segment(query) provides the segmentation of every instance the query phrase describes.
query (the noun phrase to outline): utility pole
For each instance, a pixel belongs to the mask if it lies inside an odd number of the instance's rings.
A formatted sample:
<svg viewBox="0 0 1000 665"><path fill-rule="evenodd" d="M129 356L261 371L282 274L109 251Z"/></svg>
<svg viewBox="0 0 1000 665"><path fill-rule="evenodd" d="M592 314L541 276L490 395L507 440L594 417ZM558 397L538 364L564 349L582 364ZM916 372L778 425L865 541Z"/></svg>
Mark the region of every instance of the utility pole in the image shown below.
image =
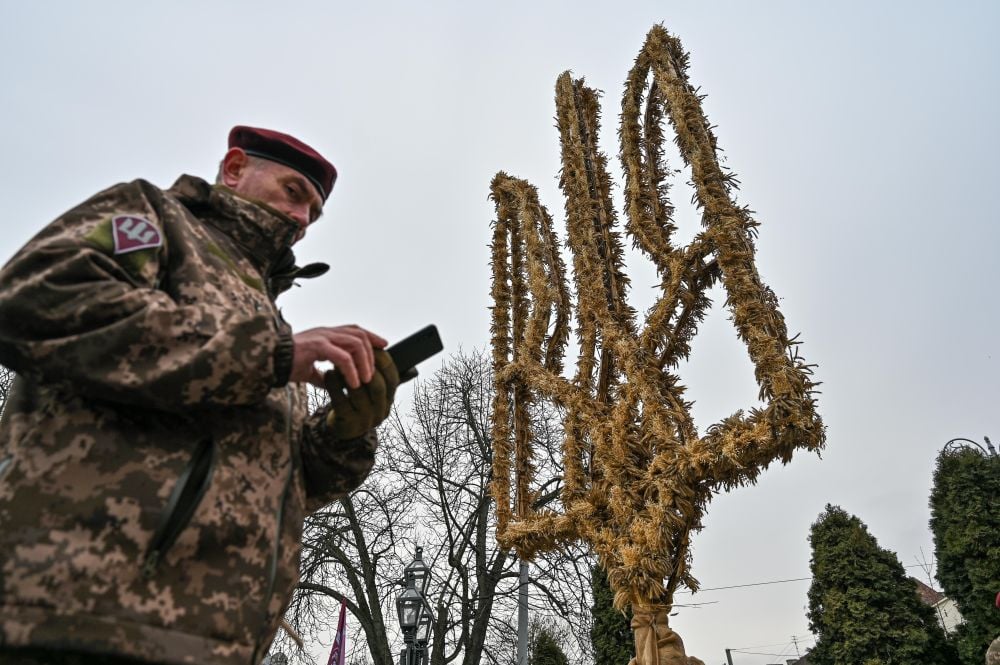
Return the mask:
<svg viewBox="0 0 1000 665"><path fill-rule="evenodd" d="M518 636L517 649L517 661L518 665L528 665L527 643L528 641L528 608L527 604L528 598L528 563L521 559L519 573L518 616L517 638Z"/></svg>
<svg viewBox="0 0 1000 665"><path fill-rule="evenodd" d="M727 647L725 650L728 665L733 665L733 662L731 654L731 650Z"/></svg>

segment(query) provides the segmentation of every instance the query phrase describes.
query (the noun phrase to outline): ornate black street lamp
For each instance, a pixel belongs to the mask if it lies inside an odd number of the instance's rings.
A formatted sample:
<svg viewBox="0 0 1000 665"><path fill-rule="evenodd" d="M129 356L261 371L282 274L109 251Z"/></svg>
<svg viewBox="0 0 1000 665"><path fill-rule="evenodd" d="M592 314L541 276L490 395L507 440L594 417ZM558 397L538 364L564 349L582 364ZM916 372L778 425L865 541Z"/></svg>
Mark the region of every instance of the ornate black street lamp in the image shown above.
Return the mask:
<svg viewBox="0 0 1000 665"><path fill-rule="evenodd" d="M424 610L423 596L415 589L415 579L409 576L406 580L406 587L396 600L399 623L403 633L405 646L401 656L401 665L419 665L415 658L415 650L414 645L417 628Z"/></svg>
<svg viewBox="0 0 1000 665"><path fill-rule="evenodd" d="M404 570L404 591L397 597L396 602L400 626L403 633L405 646L400 655L400 665L426 665L428 658L428 649L434 617L424 595L430 580L430 568L422 561L422 547L417 547L414 560Z"/></svg>
<svg viewBox="0 0 1000 665"><path fill-rule="evenodd" d="M417 546L415 550L415 555L414 559L404 570L404 580L408 580L412 577L415 582L415 587L422 597L426 595L426 591L430 580L430 569L425 563L422 558L422 547Z"/></svg>
<svg viewBox="0 0 1000 665"><path fill-rule="evenodd" d="M429 660L429 645L432 629L433 620L434 618L425 600L425 607L418 621L415 637L415 646L417 653L417 661L418 665L425 665Z"/></svg>

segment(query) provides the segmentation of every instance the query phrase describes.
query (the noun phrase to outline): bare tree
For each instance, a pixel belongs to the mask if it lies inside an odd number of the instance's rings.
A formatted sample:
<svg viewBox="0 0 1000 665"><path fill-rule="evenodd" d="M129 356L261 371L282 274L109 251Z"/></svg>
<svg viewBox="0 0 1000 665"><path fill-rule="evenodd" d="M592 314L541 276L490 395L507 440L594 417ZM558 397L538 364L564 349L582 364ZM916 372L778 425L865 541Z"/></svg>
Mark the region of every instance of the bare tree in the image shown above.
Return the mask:
<svg viewBox="0 0 1000 665"><path fill-rule="evenodd" d="M495 514L489 489L493 447L489 424L492 384L489 361L479 353L452 356L435 375L415 386L411 404L405 414L398 409L380 431L379 463L360 491L312 516L307 523L301 584L286 619L305 637L313 639L330 628L341 599L345 600L358 625L352 644L351 661L393 665L395 658L390 644L399 644L394 605L398 581L417 544L422 546L433 577L427 594L436 618L430 665L510 665L516 636L513 620L516 616L519 565L512 551L498 546L495 540ZM530 581L533 612L566 624L569 635L589 636L589 570L592 560L584 550L559 552L534 561ZM537 450L547 451L561 439L556 414L535 413ZM540 506L551 503L561 480L550 472L548 483L535 491ZM582 639L578 648L586 661L589 641ZM543 467L551 465L548 457L536 461ZM309 662L308 655L300 653L297 662ZM289 652L287 640L277 648Z"/></svg>
<svg viewBox="0 0 1000 665"><path fill-rule="evenodd" d="M389 639L396 634L393 602L406 551L400 544L408 542L413 526L414 496L403 484L399 474L387 464L383 443L374 468L363 486L350 495L307 517L304 526L301 579L286 618L293 630L312 643L335 630L340 603L344 602L355 620L351 634L349 659L352 664L394 665L395 661ZM314 662L309 653L295 648L288 633L280 633L271 650L290 654L292 663ZM324 404L327 398L324 391L310 391L310 407L314 409Z"/></svg>
<svg viewBox="0 0 1000 665"><path fill-rule="evenodd" d="M0 365L0 418L3 415L6 405L15 377L15 373L7 367Z"/></svg>

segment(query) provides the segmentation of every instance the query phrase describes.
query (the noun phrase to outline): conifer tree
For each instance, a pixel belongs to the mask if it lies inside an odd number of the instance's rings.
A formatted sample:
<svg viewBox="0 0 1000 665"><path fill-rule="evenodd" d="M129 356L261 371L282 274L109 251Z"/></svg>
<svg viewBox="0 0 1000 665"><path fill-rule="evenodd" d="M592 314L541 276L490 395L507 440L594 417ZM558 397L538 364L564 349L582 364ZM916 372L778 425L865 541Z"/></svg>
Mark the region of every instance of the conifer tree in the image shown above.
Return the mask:
<svg viewBox="0 0 1000 665"><path fill-rule="evenodd" d="M1000 634L1000 613L993 604L1000 587L1000 458L988 443L989 450L971 446L947 446L938 457L930 500L931 514L930 522L938 565L937 576L946 595L955 601L964 620L956 632L956 644L963 665L981 665L990 642Z"/></svg>
<svg viewBox="0 0 1000 665"><path fill-rule="evenodd" d="M811 570L813 579L808 595L810 628L818 639L808 658L817 665L954 665L956 659L930 608L919 599L914 581L906 576L904 569L895 554L880 547L861 520L838 507L828 505L812 528L809 540L812 546Z"/></svg>
<svg viewBox="0 0 1000 665"><path fill-rule="evenodd" d="M553 635L548 629L543 627L537 630L531 643L529 657L529 665L568 665L568 658Z"/></svg>
<svg viewBox="0 0 1000 665"><path fill-rule="evenodd" d="M591 639L594 650L595 662L604 665L627 665L635 653L633 632L630 625L631 617L631 608L627 609L625 613L615 609L613 605L614 595L608 582L606 573L599 565L595 565L591 572L591 582L593 602L592 610L593 624L591 630Z"/></svg>

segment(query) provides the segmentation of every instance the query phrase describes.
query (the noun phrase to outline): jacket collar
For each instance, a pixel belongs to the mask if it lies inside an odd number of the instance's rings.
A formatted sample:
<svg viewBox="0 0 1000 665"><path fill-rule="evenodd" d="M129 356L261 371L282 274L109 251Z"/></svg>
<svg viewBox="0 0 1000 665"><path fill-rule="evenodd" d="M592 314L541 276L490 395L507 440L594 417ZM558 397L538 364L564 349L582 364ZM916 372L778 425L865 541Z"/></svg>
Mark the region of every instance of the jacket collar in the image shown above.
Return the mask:
<svg viewBox="0 0 1000 665"><path fill-rule="evenodd" d="M190 175L182 175L168 191L176 197L203 220L225 233L244 249L263 275L268 275L272 267L281 260L287 262L299 225L291 218L265 204L245 198L225 186L211 185L204 180Z"/></svg>

